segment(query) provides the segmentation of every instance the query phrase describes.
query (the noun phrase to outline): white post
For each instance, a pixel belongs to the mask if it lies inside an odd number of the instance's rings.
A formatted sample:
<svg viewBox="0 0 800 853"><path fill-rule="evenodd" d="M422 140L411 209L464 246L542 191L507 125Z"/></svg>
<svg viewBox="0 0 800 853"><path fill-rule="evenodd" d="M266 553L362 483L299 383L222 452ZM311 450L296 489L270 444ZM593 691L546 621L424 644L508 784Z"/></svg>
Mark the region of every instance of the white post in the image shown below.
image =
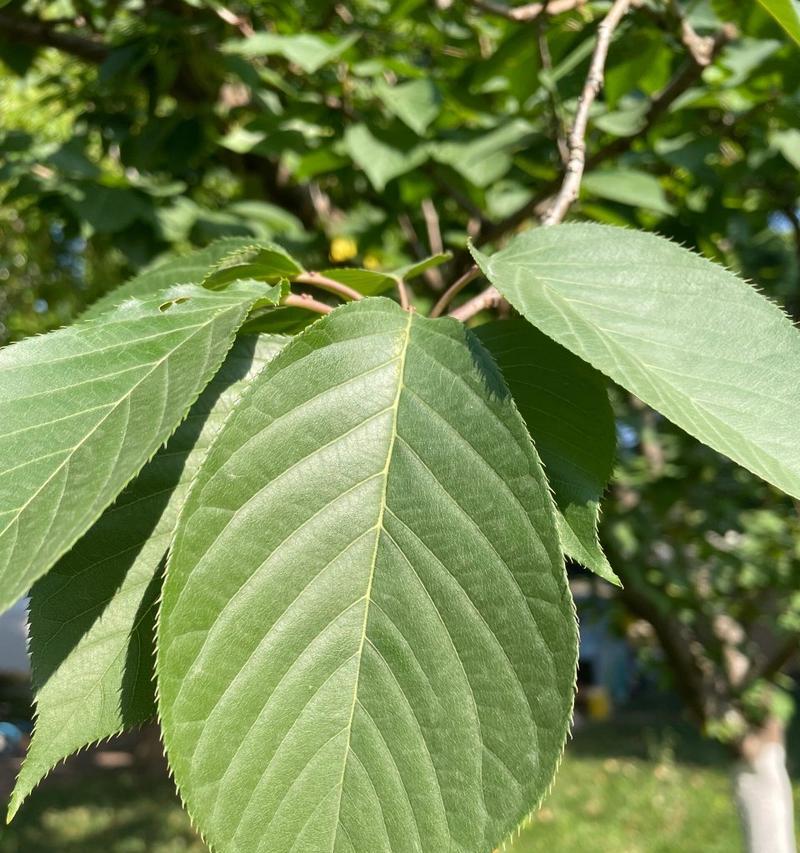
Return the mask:
<svg viewBox="0 0 800 853"><path fill-rule="evenodd" d="M786 753L781 730L779 740L773 727L771 733L764 732L748 737L742 750L743 758L737 765L734 774L735 795L742 823L747 853L796 853L792 790L786 767Z"/></svg>

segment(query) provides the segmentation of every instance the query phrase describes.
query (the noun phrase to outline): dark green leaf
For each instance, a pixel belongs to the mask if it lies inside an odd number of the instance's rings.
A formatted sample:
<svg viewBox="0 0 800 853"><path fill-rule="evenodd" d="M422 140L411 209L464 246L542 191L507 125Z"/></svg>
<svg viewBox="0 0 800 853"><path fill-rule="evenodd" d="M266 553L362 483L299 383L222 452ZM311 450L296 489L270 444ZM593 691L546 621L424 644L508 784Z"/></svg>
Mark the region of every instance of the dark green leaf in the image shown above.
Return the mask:
<svg viewBox="0 0 800 853"><path fill-rule="evenodd" d="M558 509L559 532L564 550L572 558L612 583L620 584L601 549L597 534L600 498L611 475L616 449L615 424L604 377L589 365L534 328L524 318L485 324L474 331L496 359L542 460Z"/></svg>

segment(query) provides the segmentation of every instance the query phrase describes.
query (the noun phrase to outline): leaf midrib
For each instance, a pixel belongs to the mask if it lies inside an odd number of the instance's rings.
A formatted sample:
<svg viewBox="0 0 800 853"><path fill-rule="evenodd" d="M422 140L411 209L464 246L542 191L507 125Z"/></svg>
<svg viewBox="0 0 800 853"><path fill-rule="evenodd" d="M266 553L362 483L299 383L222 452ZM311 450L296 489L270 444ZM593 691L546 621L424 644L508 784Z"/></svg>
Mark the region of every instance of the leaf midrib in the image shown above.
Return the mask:
<svg viewBox="0 0 800 853"><path fill-rule="evenodd" d="M357 654L357 664L349 720L345 729L346 735L340 778L338 784L338 800L330 847L331 853L335 850L340 823L340 816L345 776L351 752L350 745L356 708L359 703L358 697L362 662L367 635L372 590L381 538L384 528L384 518L387 506L389 474L398 432L398 421L399 405L403 389L407 357L414 314L409 310L408 319L403 334L403 344L399 359L397 388L392 406L392 420L390 436L385 465L382 472L383 480L379 510L375 530L375 539L366 591L364 597L364 615Z"/></svg>

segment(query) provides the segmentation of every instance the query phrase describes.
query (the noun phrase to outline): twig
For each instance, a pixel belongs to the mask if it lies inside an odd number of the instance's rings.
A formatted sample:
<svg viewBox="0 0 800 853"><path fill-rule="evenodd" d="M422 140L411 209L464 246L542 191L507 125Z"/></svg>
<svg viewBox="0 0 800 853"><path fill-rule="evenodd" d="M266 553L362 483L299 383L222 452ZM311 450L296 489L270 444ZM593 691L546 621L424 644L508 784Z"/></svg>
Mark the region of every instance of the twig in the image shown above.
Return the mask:
<svg viewBox="0 0 800 853"><path fill-rule="evenodd" d="M425 259L427 252L418 237L411 220L407 214L403 213L398 218L398 222L406 240L411 246L417 260L421 260ZM432 289L437 292L441 291L444 286L444 282L441 276L441 272L435 268L429 268L422 274Z"/></svg>
<svg viewBox="0 0 800 853"><path fill-rule="evenodd" d="M544 227L560 223L573 201L577 198L585 163L585 137L590 109L602 85L605 62L613 32L630 7L631 0L615 0L608 14L598 27L597 40L569 140L569 158L561 188L552 205L541 221ZM497 305L502 296L493 285L449 314L463 322L486 308Z"/></svg>
<svg viewBox="0 0 800 853"><path fill-rule="evenodd" d="M434 204L430 198L425 198L421 204L421 208L426 227L429 245L431 254L439 254L443 252L443 244L438 213Z"/></svg>
<svg viewBox="0 0 800 853"><path fill-rule="evenodd" d="M404 280L401 278L397 278L396 282L400 303L402 308L407 311L410 310L410 301L408 287Z"/></svg>
<svg viewBox="0 0 800 853"><path fill-rule="evenodd" d="M572 203L577 199L585 166L586 136L590 109L603 84L605 64L612 35L629 8L632 0L615 0L608 14L598 27L597 40L582 94L579 99L577 112L569 138L569 157L562 186L548 211L542 219L542 225L547 226L561 222Z"/></svg>
<svg viewBox="0 0 800 853"><path fill-rule="evenodd" d="M406 240L410 245L414 253L418 259L422 259L425 255L425 251L414 228L409 216L405 213L401 213L398 218L398 223Z"/></svg>
<svg viewBox="0 0 800 853"><path fill-rule="evenodd" d="M102 63L109 55L109 47L101 40L91 37L85 37L59 31L48 21L6 12L0 12L0 34L13 43L21 43L36 46L49 46L92 63Z"/></svg>
<svg viewBox="0 0 800 853"><path fill-rule="evenodd" d="M488 0L472 0L472 5L486 12L517 22L531 22L545 12L550 15L559 14L581 6L587 0L550 0L550 2L537 2L515 7L508 6Z"/></svg>
<svg viewBox="0 0 800 853"><path fill-rule="evenodd" d="M585 164L588 171L602 163L629 150L636 140L643 138L675 101L699 79L704 68L691 56L673 78L659 93L654 96L646 113L640 130L634 135L616 138L590 156ZM481 245L488 242L495 242L536 214L537 210L558 187L558 181L552 181L545 185L536 195L510 215L496 223L483 228L475 238L475 243ZM736 28L727 23L714 37L714 47L712 59L716 57L724 46L737 35Z"/></svg>
<svg viewBox="0 0 800 853"><path fill-rule="evenodd" d="M540 80L547 91L553 117L553 124L559 153L563 164L568 164L569 152L565 131L565 123L556 85L552 77L553 68L552 59L547 39L546 30L543 20L540 18L536 23L538 47L542 69Z"/></svg>
<svg viewBox="0 0 800 853"><path fill-rule="evenodd" d="M309 294L305 293L299 294L289 294L280 301L282 305L304 308L310 311L322 314L328 314L333 310L332 306L323 303L315 299Z"/></svg>
<svg viewBox="0 0 800 853"><path fill-rule="evenodd" d="M421 204L421 209L426 228L430 253L434 255L442 253L444 249L438 213L434 204L430 198L425 198ZM440 270L435 267L428 270L430 274L427 279L435 290L440 291L444 288L444 281Z"/></svg>
<svg viewBox="0 0 800 853"><path fill-rule="evenodd" d="M359 300L363 298L362 294L347 285L325 276L315 271L310 271L297 276L292 280L298 283L310 285L334 294L346 300Z"/></svg>
<svg viewBox="0 0 800 853"><path fill-rule="evenodd" d="M684 13L678 0L670 0L669 7L680 26L681 40L697 64L702 67L708 66L714 58L714 36L702 36L697 33Z"/></svg>
<svg viewBox="0 0 800 853"><path fill-rule="evenodd" d="M444 293L434 306L429 315L432 318L439 317L456 296L464 289L464 287L480 275L480 271L477 265L474 265L452 284Z"/></svg>
<svg viewBox="0 0 800 853"><path fill-rule="evenodd" d="M464 322L484 310L497 306L502 298L498 290L493 286L491 286L474 297L467 302L450 312L449 316Z"/></svg>
<svg viewBox="0 0 800 853"><path fill-rule="evenodd" d="M222 6L216 8L216 13L221 20L237 29L246 38L253 36L255 32L251 24L246 18L235 13L226 7Z"/></svg>

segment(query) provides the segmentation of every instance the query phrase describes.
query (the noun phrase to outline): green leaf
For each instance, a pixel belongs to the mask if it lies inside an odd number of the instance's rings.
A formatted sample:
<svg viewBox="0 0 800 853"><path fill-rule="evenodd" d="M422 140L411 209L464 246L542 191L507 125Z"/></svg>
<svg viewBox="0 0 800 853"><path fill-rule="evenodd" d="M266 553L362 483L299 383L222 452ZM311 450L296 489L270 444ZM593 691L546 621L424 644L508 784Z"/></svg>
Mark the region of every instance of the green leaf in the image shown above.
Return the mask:
<svg viewBox="0 0 800 853"><path fill-rule="evenodd" d="M429 321L377 297L341 307L296 338L265 370L222 431L196 480L179 523L160 610L157 668L160 712L168 756L187 807L215 850L226 851L458 851L481 853L495 848L538 803L551 781L563 747L572 701L576 654L575 625L547 483L522 421L491 358L468 330L449 319Z"/></svg>
<svg viewBox="0 0 800 853"><path fill-rule="evenodd" d="M769 140L770 146L778 150L789 163L796 169L800 170L800 130L792 128L780 131L775 131L769 134Z"/></svg>
<svg viewBox="0 0 800 853"><path fill-rule="evenodd" d="M385 292L396 285L396 280L392 274L369 269L340 267L324 270L320 273L325 276L348 286L366 296L375 296Z"/></svg>
<svg viewBox="0 0 800 853"><path fill-rule="evenodd" d="M36 695L36 728L9 806L9 821L32 790L57 763L86 746L155 717L153 650L156 607L162 580L159 569L173 534L181 506L212 440L249 383L289 340L279 336L239 337L225 361L172 438L83 537L32 590L30 605L30 651Z"/></svg>
<svg viewBox="0 0 800 853"><path fill-rule="evenodd" d="M484 324L473 331L496 359L542 460L556 502L558 527L562 545L568 556L614 584L621 585L602 551L597 532L600 499L612 472L616 447L615 423L603 376L583 361L534 328L524 318Z"/></svg>
<svg viewBox="0 0 800 853"><path fill-rule="evenodd" d="M409 280L422 274L425 270L438 266L447 261L453 256L448 252L443 252L426 258L398 269L388 272L358 268L347 268L339 267L321 271L322 275L349 286L366 296L376 296L386 292L397 285L398 280Z"/></svg>
<svg viewBox="0 0 800 853"><path fill-rule="evenodd" d="M175 429L220 365L236 333L254 303L276 298L265 286L244 282L221 293L211 293L194 285L178 286L148 300L128 302L99 318L9 346L0 353L0 610L12 604L79 539Z"/></svg>
<svg viewBox="0 0 800 853"><path fill-rule="evenodd" d="M601 225L575 224L535 230L518 236L507 248L489 258L472 250L483 271L509 302L539 329L603 372L697 438L792 495L800 498L800 404L797 393L797 378L800 373L800 335L780 309L732 273L658 236Z"/></svg>
<svg viewBox="0 0 800 853"><path fill-rule="evenodd" d="M236 237L221 239L202 249L164 261L145 271L97 300L82 314L82 319L92 319L132 297L143 298L149 297L177 283L200 283L212 265L237 250L253 244L252 238L241 238Z"/></svg>
<svg viewBox="0 0 800 853"><path fill-rule="evenodd" d="M582 181L582 189L595 196L635 207L646 208L665 215L675 214L675 208L668 201L661 183L655 176L634 169L605 169L589 173Z"/></svg>
<svg viewBox="0 0 800 853"><path fill-rule="evenodd" d="M389 274L394 278L408 281L420 275L429 269L440 266L450 260L452 256L450 252L441 252L394 270Z"/></svg>
<svg viewBox="0 0 800 853"><path fill-rule="evenodd" d="M219 260L203 279L203 286L213 289L220 289L237 280L244 279L251 279L267 281L275 283L284 278L290 278L303 272L303 266L280 246L274 243L267 242L251 244L237 249Z"/></svg>
<svg viewBox="0 0 800 853"><path fill-rule="evenodd" d="M800 44L800 4L795 0L758 0L762 7L774 18L796 43Z"/></svg>
<svg viewBox="0 0 800 853"><path fill-rule="evenodd" d="M432 122L437 118L441 111L441 97L435 84L430 79L423 78L392 86L380 79L375 88L376 93L389 111L420 136L424 134Z"/></svg>
<svg viewBox="0 0 800 853"><path fill-rule="evenodd" d="M380 193L389 181L414 169L427 159L428 154L425 146L418 146L409 150L402 150L375 136L365 124L359 124L348 127L344 136L344 146L354 163L364 171L373 187Z"/></svg>
<svg viewBox="0 0 800 853"><path fill-rule="evenodd" d="M146 197L137 191L123 187L111 187L96 183L87 183L81 186L76 198L69 198L68 203L79 219L85 220L95 233L106 234L121 231L140 218L147 218L150 210Z"/></svg>
<svg viewBox="0 0 800 853"><path fill-rule="evenodd" d="M479 187L487 187L505 175L512 165L512 155L532 133L531 125L526 120L516 119L493 129L476 133L465 134L462 138L437 142L430 145L431 156L437 161L453 168L469 181Z"/></svg>
<svg viewBox="0 0 800 853"><path fill-rule="evenodd" d="M332 39L308 33L289 35L274 33L259 32L244 39L240 38L226 42L221 46L224 52L253 58L274 55L279 55L298 66L307 73L312 74L324 65L340 56L360 38L360 33L352 33L340 39Z"/></svg>

